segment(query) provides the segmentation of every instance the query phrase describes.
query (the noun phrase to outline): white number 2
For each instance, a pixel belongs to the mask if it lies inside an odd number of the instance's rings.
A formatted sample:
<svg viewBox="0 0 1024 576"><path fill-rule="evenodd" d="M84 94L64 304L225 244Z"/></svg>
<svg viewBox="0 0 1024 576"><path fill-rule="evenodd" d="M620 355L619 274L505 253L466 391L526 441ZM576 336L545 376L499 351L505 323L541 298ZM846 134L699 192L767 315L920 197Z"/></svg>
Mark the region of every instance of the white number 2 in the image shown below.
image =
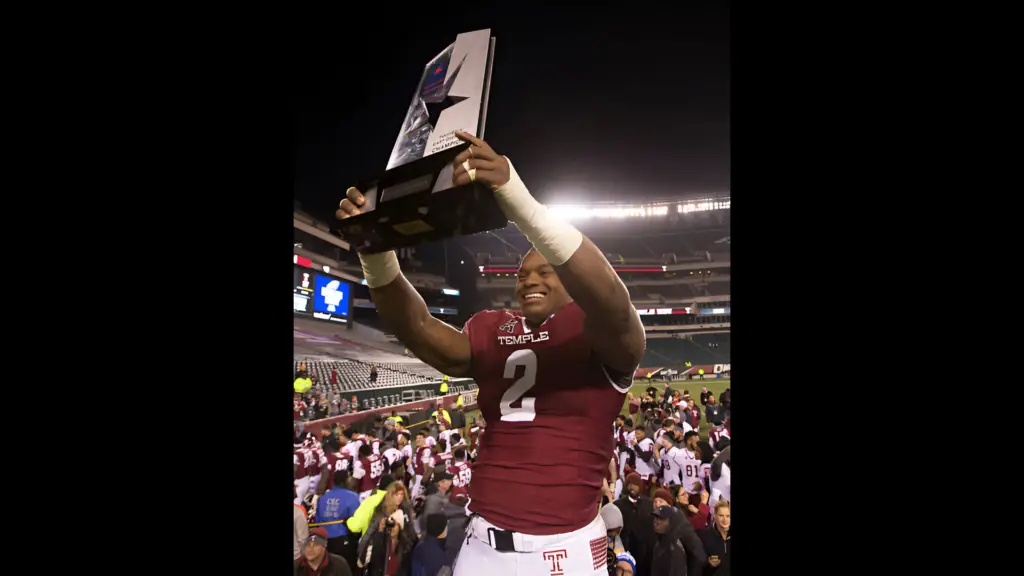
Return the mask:
<svg viewBox="0 0 1024 576"><path fill-rule="evenodd" d="M503 394L500 404L501 420L513 422L527 422L532 421L536 418L535 404L536 398L523 396L536 384L537 366L537 356L532 350L523 349L514 351L507 359L504 372L504 378L514 378L518 365L525 368L523 376L514 382L512 386ZM511 404L521 398L521 408L512 408Z"/></svg>

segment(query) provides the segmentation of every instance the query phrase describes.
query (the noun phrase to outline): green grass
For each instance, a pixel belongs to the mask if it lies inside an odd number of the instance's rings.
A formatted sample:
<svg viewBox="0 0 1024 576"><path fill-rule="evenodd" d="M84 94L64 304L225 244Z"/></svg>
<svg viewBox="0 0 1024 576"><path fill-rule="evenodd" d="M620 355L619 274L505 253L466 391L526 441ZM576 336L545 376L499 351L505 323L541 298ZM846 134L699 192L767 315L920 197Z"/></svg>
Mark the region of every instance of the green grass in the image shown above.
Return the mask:
<svg viewBox="0 0 1024 576"><path fill-rule="evenodd" d="M710 427L704 417L704 407L700 405L700 392L705 385L715 396L716 400L724 390L730 386L730 379L710 379L702 381L701 380L672 382L671 389L688 390L697 405L701 409L702 417L700 433L702 439L707 440L707 432ZM637 379L630 390L636 397L642 397L648 384ZM467 423L480 414L480 410L466 411ZM652 385L659 391L659 398L664 388L664 382L652 381ZM624 401L621 413L628 416L628 401Z"/></svg>

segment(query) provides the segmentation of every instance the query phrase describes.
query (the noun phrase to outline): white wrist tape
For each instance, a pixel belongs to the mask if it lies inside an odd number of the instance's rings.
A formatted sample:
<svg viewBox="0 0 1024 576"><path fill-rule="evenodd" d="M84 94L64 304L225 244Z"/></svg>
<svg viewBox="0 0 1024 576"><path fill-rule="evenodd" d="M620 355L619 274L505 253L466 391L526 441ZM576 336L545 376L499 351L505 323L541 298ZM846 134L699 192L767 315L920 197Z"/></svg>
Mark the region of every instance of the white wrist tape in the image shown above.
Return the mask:
<svg viewBox="0 0 1024 576"><path fill-rule="evenodd" d="M382 287L392 282L401 272L398 260L394 250L375 254L359 254L360 259L366 284L370 288L377 288Z"/></svg>
<svg viewBox="0 0 1024 576"><path fill-rule="evenodd" d="M512 221L548 262L555 266L564 264L582 244L583 236L580 231L557 216L550 213L548 209L533 199L509 160L510 180L495 192L499 205L508 219Z"/></svg>

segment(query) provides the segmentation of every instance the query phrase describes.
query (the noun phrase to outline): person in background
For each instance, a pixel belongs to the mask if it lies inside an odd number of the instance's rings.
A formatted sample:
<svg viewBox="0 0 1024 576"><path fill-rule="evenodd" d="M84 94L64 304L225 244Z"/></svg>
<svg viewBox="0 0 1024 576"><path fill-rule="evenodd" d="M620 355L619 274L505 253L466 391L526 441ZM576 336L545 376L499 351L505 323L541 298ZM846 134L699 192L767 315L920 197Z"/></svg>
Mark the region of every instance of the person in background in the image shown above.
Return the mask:
<svg viewBox="0 0 1024 576"><path fill-rule="evenodd" d="M630 418L634 420L636 426L641 426L643 423L643 415L640 411L641 404L639 399L636 398L632 393L628 393L628 411Z"/></svg>
<svg viewBox="0 0 1024 576"><path fill-rule="evenodd" d="M359 506L359 499L357 494L347 488L348 472L343 470L333 472L333 479L334 487L319 498L315 519L316 524L346 520L353 516ZM345 523L323 525L328 538L328 551L344 558L349 565L355 565L357 538L353 537Z"/></svg>
<svg viewBox="0 0 1024 576"><path fill-rule="evenodd" d="M686 519L690 522L694 529L699 532L707 527L710 514L710 508L708 505L709 494L706 490L702 488L699 494L689 494L683 486L679 486L676 493L677 497L677 506Z"/></svg>
<svg viewBox="0 0 1024 576"><path fill-rule="evenodd" d="M411 576L436 576L447 561L445 550L445 542L448 535L448 519L443 513L436 513L425 516L426 535L415 547L412 554Z"/></svg>
<svg viewBox="0 0 1024 576"><path fill-rule="evenodd" d="M369 376L371 385L375 385L377 381L378 377L378 373L377 368L375 364L372 364L370 370Z"/></svg>
<svg viewBox="0 0 1024 576"><path fill-rule="evenodd" d="M448 385L449 379L449 375L443 375L442 381L439 390L440 395L447 395L449 387Z"/></svg>
<svg viewBox="0 0 1024 576"><path fill-rule="evenodd" d="M293 572L294 576L352 576L352 571L344 559L337 555L329 553L326 548L328 539L324 528L314 528L307 539L303 543L303 555L295 561Z"/></svg>
<svg viewBox="0 0 1024 576"><path fill-rule="evenodd" d="M329 416L336 416L340 414L340 395L336 394L334 390L331 390L328 395L329 405Z"/></svg>
<svg viewBox="0 0 1024 576"><path fill-rule="evenodd" d="M699 431L701 418L700 408L696 406L693 400L689 398L688 403L688 410L690 413L690 423L694 431Z"/></svg>
<svg viewBox="0 0 1024 576"><path fill-rule="evenodd" d="M308 537L309 533L307 522L307 513L305 509L302 505L293 503L294 544L293 555L293 560L298 560L302 555L303 544Z"/></svg>
<svg viewBox="0 0 1024 576"><path fill-rule="evenodd" d="M713 451L717 452L722 450L722 449L729 444L722 445L722 440L729 439L731 440L728 432L724 426L720 416L714 420L714 427L708 431L708 442Z"/></svg>
<svg viewBox="0 0 1024 576"><path fill-rule="evenodd" d="M385 516L381 514L382 509L391 510L390 499L385 498L375 515L375 520L369 528L370 532L361 539L358 566L365 568L364 576L410 576L412 551L416 544L416 538L409 524L409 518L399 506L395 505L392 512Z"/></svg>
<svg viewBox="0 0 1024 576"><path fill-rule="evenodd" d="M359 410L359 402L357 396L353 395L350 404L351 412L358 412Z"/></svg>
<svg viewBox="0 0 1024 576"><path fill-rule="evenodd" d="M730 545L731 507L729 501L721 500L714 505L714 524L706 528L700 535L705 549L708 555L707 562L703 575L728 576L730 572L729 551Z"/></svg>
<svg viewBox="0 0 1024 576"><path fill-rule="evenodd" d="M685 556L688 560L691 573L698 574L705 561L706 556L700 539L693 527L684 517L681 512L676 511L673 518L664 517L672 521L672 537L681 543L685 551ZM675 510L675 499L671 494L685 488L678 486L673 486L669 488L661 488L656 491L654 501L655 512L666 507ZM654 571L652 567L651 576L660 576L661 572ZM655 532L657 535L657 518L655 518ZM656 536L655 541L659 541Z"/></svg>
<svg viewBox="0 0 1024 576"><path fill-rule="evenodd" d="M650 562L650 568L649 573L653 576L684 576L688 575L686 551L676 536L676 529L684 521L679 513L671 506L661 506L654 511L653 528L656 535L656 540Z"/></svg>
<svg viewBox="0 0 1024 576"><path fill-rule="evenodd" d="M465 513L469 498L465 488L457 487L452 487L449 493L449 504L445 508L444 513L448 521L448 537L445 542L446 565L453 566L462 546L466 540L466 527L471 517Z"/></svg>
<svg viewBox="0 0 1024 576"><path fill-rule="evenodd" d="M616 576L633 576L636 572L636 561L631 553L625 552L620 554L616 555L614 562L614 571L610 569L608 574Z"/></svg>
<svg viewBox="0 0 1024 576"><path fill-rule="evenodd" d="M461 406L457 403L452 403L449 407L449 416L451 420L452 429L456 430L461 436L466 437L468 431L466 429L467 423L465 414L463 411Z"/></svg>
<svg viewBox="0 0 1024 576"><path fill-rule="evenodd" d="M621 538L621 534L624 524L622 512L614 503L610 503L601 508L600 515L604 521L606 527L608 538L608 546L613 551L616 556L627 551Z"/></svg>
<svg viewBox="0 0 1024 576"><path fill-rule="evenodd" d="M314 411L314 419L319 420L327 418L329 414L329 406L327 400L322 397L318 399L316 407Z"/></svg>
<svg viewBox="0 0 1024 576"><path fill-rule="evenodd" d="M707 422L712 423L723 418L724 411L720 404L719 405L714 396L709 394L705 414Z"/></svg>
<svg viewBox="0 0 1024 576"><path fill-rule="evenodd" d="M312 386L312 381L309 377L308 373L304 370L300 370L299 374L293 383L293 388L295 393L302 395L306 394Z"/></svg>
<svg viewBox="0 0 1024 576"><path fill-rule="evenodd" d="M623 528L619 535L625 549L641 562L641 568L639 574L650 574L649 564L644 571L643 560L648 559L654 542L654 534L652 528L652 518L653 504L650 498L641 492L642 482L640 475L634 472L627 476L622 497L615 501L615 506L619 509L623 519Z"/></svg>
<svg viewBox="0 0 1024 576"><path fill-rule="evenodd" d="M712 393L708 391L708 387L703 387L702 391L700 395L700 404L706 407L709 403L709 399L714 397Z"/></svg>

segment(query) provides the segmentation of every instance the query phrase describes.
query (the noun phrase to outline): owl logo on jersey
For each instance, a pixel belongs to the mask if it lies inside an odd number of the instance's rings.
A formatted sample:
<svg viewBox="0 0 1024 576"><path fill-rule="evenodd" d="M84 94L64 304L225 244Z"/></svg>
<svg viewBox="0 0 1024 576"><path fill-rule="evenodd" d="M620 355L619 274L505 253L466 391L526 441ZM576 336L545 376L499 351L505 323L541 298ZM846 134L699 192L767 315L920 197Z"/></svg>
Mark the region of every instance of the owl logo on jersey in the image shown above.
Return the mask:
<svg viewBox="0 0 1024 576"><path fill-rule="evenodd" d="M514 318L501 325L498 329L508 332L510 334L514 334L514 329L517 323L518 323L518 319Z"/></svg>

